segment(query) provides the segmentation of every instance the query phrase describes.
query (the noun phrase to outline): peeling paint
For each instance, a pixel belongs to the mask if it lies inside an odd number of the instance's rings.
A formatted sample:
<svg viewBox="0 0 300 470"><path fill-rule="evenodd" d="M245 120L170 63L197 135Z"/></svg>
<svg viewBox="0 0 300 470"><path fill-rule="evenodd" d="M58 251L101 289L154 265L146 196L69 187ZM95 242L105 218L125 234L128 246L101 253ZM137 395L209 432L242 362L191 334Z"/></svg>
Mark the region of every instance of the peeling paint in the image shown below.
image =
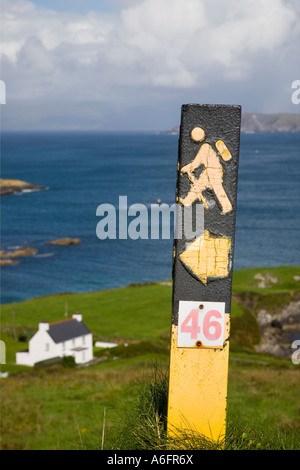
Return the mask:
<svg viewBox="0 0 300 470"><path fill-rule="evenodd" d="M214 441L222 440L225 436L229 347L229 327L231 304L232 266L234 247L241 112L241 106L213 105L191 105L182 105L178 153L176 201L185 206L203 205L205 209L204 222L204 233L192 241L184 236L180 239L174 237L173 266L172 326L170 361L168 408L167 428L170 436L180 433L194 431ZM205 343L204 339L212 335L216 326L201 322L201 316L189 313L185 320L179 319L179 309L181 301L190 302L219 302L224 304L222 326L225 335L222 342L222 331L215 344ZM178 336L178 327L180 332L191 336L187 342L182 342ZM220 317L212 317L214 321Z"/></svg>
<svg viewBox="0 0 300 470"><path fill-rule="evenodd" d="M222 278L227 277L229 273L230 259L229 257L231 245L231 240L226 237L214 237L207 229L203 234L190 244L186 250L179 255L180 260L205 284L207 284L207 278L217 277Z"/></svg>
<svg viewBox="0 0 300 470"><path fill-rule="evenodd" d="M171 359L170 368L173 372L170 376L168 406L168 435L178 435L179 430L187 430L199 433L215 441L221 440L225 437L226 421L227 385L229 344L229 315L225 313L224 349L177 348L178 327L173 324L171 340Z"/></svg>

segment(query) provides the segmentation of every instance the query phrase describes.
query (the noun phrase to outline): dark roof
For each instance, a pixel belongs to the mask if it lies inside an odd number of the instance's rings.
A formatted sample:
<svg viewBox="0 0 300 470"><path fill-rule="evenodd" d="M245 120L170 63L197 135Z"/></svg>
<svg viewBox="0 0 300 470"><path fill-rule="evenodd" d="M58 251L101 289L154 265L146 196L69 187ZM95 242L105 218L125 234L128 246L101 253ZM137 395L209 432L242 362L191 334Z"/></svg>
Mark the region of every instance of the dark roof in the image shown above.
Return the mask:
<svg viewBox="0 0 300 470"><path fill-rule="evenodd" d="M50 336L54 341L55 343L59 343L78 337L92 333L90 331L83 322L80 322L75 319L69 319L58 322L50 324L48 332Z"/></svg>

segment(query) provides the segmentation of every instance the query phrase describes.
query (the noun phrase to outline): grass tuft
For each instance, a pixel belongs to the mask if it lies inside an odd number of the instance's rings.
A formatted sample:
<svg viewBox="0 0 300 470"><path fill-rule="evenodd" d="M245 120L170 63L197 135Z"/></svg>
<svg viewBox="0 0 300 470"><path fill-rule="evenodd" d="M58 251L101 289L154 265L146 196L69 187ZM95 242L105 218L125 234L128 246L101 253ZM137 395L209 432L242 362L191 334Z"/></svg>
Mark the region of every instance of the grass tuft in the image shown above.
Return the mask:
<svg viewBox="0 0 300 470"><path fill-rule="evenodd" d="M200 434L186 429L173 430L171 435L167 435L168 374L160 370L158 366L154 364L153 375L150 380L141 387L139 398L137 405L125 411L121 419L115 440L110 442L110 449L121 450L222 450L292 450L300 448L299 428L291 426L275 426L272 430L267 423L253 416L250 420L248 415L243 415L235 408L232 413L228 413L227 429L225 439L217 443Z"/></svg>

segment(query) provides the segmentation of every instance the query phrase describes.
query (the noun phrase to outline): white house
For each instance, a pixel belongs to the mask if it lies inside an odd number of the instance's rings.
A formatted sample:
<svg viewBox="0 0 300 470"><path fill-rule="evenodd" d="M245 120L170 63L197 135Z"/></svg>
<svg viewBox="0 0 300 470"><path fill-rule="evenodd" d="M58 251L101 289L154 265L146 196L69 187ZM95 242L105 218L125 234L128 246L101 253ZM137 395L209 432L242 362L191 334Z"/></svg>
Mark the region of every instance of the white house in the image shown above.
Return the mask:
<svg viewBox="0 0 300 470"><path fill-rule="evenodd" d="M56 357L73 356L77 364L86 363L93 359L93 346L92 333L82 321L82 315L78 313L74 313L72 318L52 323L43 322L39 323L39 328L35 335L29 340L29 350L16 353L16 364L23 365L34 366L35 363Z"/></svg>

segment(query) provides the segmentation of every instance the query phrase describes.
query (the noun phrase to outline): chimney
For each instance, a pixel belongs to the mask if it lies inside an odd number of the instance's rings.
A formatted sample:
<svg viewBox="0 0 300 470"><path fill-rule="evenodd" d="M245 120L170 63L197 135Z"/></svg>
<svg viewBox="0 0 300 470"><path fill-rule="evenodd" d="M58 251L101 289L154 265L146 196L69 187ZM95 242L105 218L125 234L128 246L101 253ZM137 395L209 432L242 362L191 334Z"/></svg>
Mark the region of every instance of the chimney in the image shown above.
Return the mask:
<svg viewBox="0 0 300 470"><path fill-rule="evenodd" d="M72 318L78 320L76 321L81 322L82 320L82 315L80 313L76 312L72 315Z"/></svg>
<svg viewBox="0 0 300 470"><path fill-rule="evenodd" d="M47 331L49 328L49 323L47 322L40 322L39 325L39 331Z"/></svg>

